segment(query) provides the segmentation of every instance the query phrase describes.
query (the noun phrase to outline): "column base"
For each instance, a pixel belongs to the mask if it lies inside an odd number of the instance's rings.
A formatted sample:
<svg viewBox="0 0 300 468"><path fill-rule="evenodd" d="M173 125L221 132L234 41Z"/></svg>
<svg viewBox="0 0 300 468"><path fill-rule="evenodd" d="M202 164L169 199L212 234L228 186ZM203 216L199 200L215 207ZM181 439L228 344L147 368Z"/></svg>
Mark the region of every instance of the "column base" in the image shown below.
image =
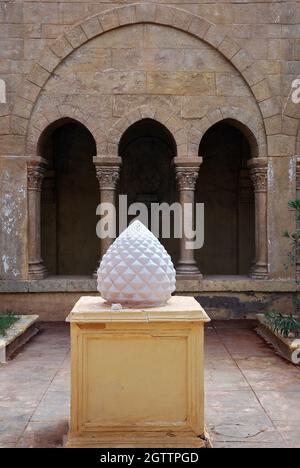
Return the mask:
<svg viewBox="0 0 300 468"><path fill-rule="evenodd" d="M212 448L212 444L207 433L200 437L190 431L173 432L161 431L137 432L130 433L118 431L116 431L84 434L73 434L69 432L65 446L65 448L192 448L196 449L205 448Z"/></svg>
<svg viewBox="0 0 300 468"><path fill-rule="evenodd" d="M195 261L179 261L176 268L176 275L178 279L202 279L203 277Z"/></svg>
<svg viewBox="0 0 300 468"><path fill-rule="evenodd" d="M38 262L36 263L30 263L29 266L28 276L30 280L37 280L46 278L48 276L47 271L43 263L44 262Z"/></svg>
<svg viewBox="0 0 300 468"><path fill-rule="evenodd" d="M257 264L256 265L255 264L250 272L250 278L257 280L267 280L269 277L267 264Z"/></svg>

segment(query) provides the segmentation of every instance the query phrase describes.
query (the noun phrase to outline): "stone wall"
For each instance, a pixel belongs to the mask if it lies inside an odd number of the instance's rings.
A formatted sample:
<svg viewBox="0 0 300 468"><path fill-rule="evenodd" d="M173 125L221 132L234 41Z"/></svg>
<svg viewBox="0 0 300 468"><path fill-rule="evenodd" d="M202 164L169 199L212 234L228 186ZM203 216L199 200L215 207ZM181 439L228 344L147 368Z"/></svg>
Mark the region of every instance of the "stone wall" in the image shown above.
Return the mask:
<svg viewBox="0 0 300 468"><path fill-rule="evenodd" d="M288 200L295 197L295 182L296 174L295 155L300 148L299 124L300 106L291 101L292 81L300 75L300 7L296 1L188 1L160 1L160 5L148 0L137 5L133 2L81 2L23 1L0 2L0 79L5 79L7 103L0 103L0 221L0 279L28 279L26 176L26 161L39 155L38 142L43 132L52 122L65 117L76 119L88 128L96 140L98 155L116 155L118 140L129 124L150 113L166 125L175 137L178 154L184 158L195 158L204 133L215 123L225 118L242 122L250 140L254 137L251 156L268 157L268 258L270 279L294 279L296 266L288 257L290 247L282 232L295 226L294 213L287 209ZM7 210L7 200L13 200L10 214Z"/></svg>

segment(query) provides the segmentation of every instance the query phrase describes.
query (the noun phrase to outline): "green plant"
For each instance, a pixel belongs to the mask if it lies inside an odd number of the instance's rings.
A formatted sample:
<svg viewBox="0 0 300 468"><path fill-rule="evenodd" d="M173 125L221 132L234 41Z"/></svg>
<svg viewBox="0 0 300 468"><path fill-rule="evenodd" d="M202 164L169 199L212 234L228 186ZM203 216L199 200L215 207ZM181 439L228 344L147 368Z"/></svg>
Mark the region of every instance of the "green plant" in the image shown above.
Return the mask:
<svg viewBox="0 0 300 468"><path fill-rule="evenodd" d="M297 224L296 229L294 232L290 232L286 230L283 235L287 238L290 239L293 245L296 249L296 254L297 256L300 252L299 253L300 247L300 199L298 199L290 201L288 205L290 209L294 209L296 213L296 220Z"/></svg>
<svg viewBox="0 0 300 468"><path fill-rule="evenodd" d="M289 337L291 333L292 334L297 337L300 336L300 321L293 315L284 315L280 313L274 312L266 314L265 319L267 323L273 331L285 337Z"/></svg>
<svg viewBox="0 0 300 468"><path fill-rule="evenodd" d="M6 334L7 329L12 325L18 320L18 317L15 316L11 314L7 314L9 315L0 315L0 336L5 336Z"/></svg>
<svg viewBox="0 0 300 468"><path fill-rule="evenodd" d="M275 332L285 337L289 337L291 334L297 337L300 336L300 318L293 314L287 315L277 312L272 312L265 315L265 320L269 327ZM296 229L293 233L286 230L283 235L291 241L293 250L289 253L289 257L295 260L300 257L300 199L296 199L289 202L289 208L295 210L296 214ZM300 300L297 296L294 301L296 311L299 310Z"/></svg>

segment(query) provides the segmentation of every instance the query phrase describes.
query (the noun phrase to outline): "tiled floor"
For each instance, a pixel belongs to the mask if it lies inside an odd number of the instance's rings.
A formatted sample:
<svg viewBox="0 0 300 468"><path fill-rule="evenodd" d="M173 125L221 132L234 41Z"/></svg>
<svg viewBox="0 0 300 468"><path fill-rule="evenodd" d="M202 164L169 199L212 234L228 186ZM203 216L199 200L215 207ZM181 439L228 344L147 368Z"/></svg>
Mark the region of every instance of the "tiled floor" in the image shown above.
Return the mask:
<svg viewBox="0 0 300 468"><path fill-rule="evenodd" d="M253 448L258 447L300 447L300 369L275 356L273 351L255 334L248 322L217 322L206 329L206 422L215 447ZM69 344L68 327L64 324L43 325L42 331L11 361L5 366L0 366L0 447L61 447L68 428L69 396Z"/></svg>

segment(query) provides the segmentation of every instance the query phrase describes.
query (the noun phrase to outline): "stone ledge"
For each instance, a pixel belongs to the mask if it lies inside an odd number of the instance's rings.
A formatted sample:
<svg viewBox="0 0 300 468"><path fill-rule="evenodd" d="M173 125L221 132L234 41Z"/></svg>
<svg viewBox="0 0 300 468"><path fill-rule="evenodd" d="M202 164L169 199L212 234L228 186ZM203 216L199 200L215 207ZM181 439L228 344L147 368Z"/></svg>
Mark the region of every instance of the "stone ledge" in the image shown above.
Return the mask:
<svg viewBox="0 0 300 468"><path fill-rule="evenodd" d="M274 292L291 293L299 291L300 288L294 280L254 280L245 276L210 276L203 279L194 280L192 279L179 279L177 282L177 293L224 292ZM38 293L61 292L97 293L96 279L88 276L68 277L56 277L52 276L43 280L27 281L0 281L0 293Z"/></svg>
<svg viewBox="0 0 300 468"><path fill-rule="evenodd" d="M6 335L0 338L0 364L5 364L10 355L19 347L23 345L33 336L39 331L34 325L37 321L39 317L38 315L22 315L17 322L10 326L6 332Z"/></svg>

